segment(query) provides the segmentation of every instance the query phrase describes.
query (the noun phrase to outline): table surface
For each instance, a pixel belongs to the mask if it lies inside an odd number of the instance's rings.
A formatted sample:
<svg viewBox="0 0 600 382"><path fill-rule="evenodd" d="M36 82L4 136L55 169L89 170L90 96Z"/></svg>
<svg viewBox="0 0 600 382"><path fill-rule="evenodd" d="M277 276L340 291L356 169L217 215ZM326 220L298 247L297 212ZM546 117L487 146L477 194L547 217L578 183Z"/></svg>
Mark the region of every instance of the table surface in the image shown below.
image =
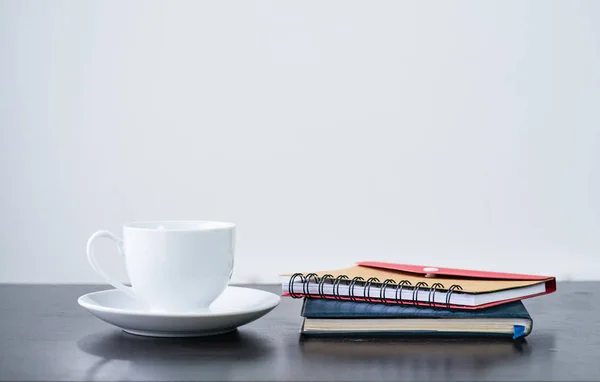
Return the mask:
<svg viewBox="0 0 600 382"><path fill-rule="evenodd" d="M0 285L0 380L138 380L142 381L193 380L270 380L311 381L463 380L598 380L600 373L600 282L559 283L557 293L524 301L534 320L533 332L524 343L514 343L509 340L469 340L364 338L355 340L331 339L302 339L299 335L301 301L283 297L281 304L266 316L231 333L215 337L195 339L161 339L133 336L99 320L79 306L76 301L82 294L108 288L107 286L73 285ZM251 287L279 293L281 287L272 285L252 285Z"/></svg>

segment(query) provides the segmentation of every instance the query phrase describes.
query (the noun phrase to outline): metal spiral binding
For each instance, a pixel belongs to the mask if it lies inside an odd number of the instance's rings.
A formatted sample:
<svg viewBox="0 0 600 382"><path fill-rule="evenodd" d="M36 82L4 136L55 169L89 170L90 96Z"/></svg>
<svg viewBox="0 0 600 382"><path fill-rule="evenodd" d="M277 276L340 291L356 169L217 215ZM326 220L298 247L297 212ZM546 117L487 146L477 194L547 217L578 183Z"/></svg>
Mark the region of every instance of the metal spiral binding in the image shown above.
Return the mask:
<svg viewBox="0 0 600 382"><path fill-rule="evenodd" d="M402 290L404 286L412 286L411 282L407 280L402 280L396 285L395 294L395 300L396 304L400 305L404 305L402 298Z"/></svg>
<svg viewBox="0 0 600 382"><path fill-rule="evenodd" d="M344 281L348 282L349 278L347 275L341 275L337 277L336 277L333 283L333 295L336 300L340 300L342 299L339 292L339 285Z"/></svg>
<svg viewBox="0 0 600 382"><path fill-rule="evenodd" d="M356 284L356 282L360 281L364 281L364 278L357 276L352 279L349 285L349 296L351 301L356 301L354 290L354 288Z"/></svg>
<svg viewBox="0 0 600 382"><path fill-rule="evenodd" d="M308 273L305 277L305 281L303 285L303 292L306 297L313 297L310 293L310 288L309 290L310 282L311 278L314 278L316 283L318 284L320 280L319 279L318 275L315 273Z"/></svg>
<svg viewBox="0 0 600 382"><path fill-rule="evenodd" d="M320 298L325 298L324 290L323 289L325 281L329 279L334 280L333 275L329 274L324 274L320 279L318 286L318 294Z"/></svg>
<svg viewBox="0 0 600 382"><path fill-rule="evenodd" d="M445 300L447 309L450 309L450 301L452 293L456 290L460 290L464 289L459 285L457 284L453 284L448 290L446 294L446 298Z"/></svg>
<svg viewBox="0 0 600 382"><path fill-rule="evenodd" d="M288 290L290 297L295 298L297 299L302 297L302 295L300 294L296 294L293 289L294 282L296 278L300 278L301 281L304 286L305 280L305 279L302 273L294 273L290 279L288 285Z"/></svg>
<svg viewBox="0 0 600 382"><path fill-rule="evenodd" d="M386 293L386 289L389 284L395 284L395 280L391 279L385 279L380 289L380 299L383 303L387 303Z"/></svg>
<svg viewBox="0 0 600 382"><path fill-rule="evenodd" d="M363 295L366 301L371 302L375 301L371 299L370 294L370 289L372 285L374 282L379 283L381 283L379 279L375 277L370 277L367 281L364 287L363 288Z"/></svg>
<svg viewBox="0 0 600 382"><path fill-rule="evenodd" d="M425 282L419 282L413 286L409 280L402 280L397 283L392 279L385 279L382 284L378 278L372 277L366 280L362 277L358 276L351 279L346 275L340 275L334 278L332 274L326 274L320 277L315 273L309 273L305 275L301 273L294 273L289 280L288 285L289 296L296 299L305 297L310 298L326 298L324 287L328 281L332 283L332 297L338 300L342 300L346 297L353 301L357 301L357 298L364 298L365 301L372 302L378 301L388 304L394 303L398 305L404 305L407 300L402 300L402 292L404 287L412 288L412 305L419 305L418 294L419 290L429 289L428 298L425 303L431 307L435 307L439 305L435 300L435 294L441 289L446 289L442 283L434 283L430 286ZM454 284L448 288L445 297L445 305L447 309L451 309L450 304L452 294L456 291L464 290L459 284ZM370 290L373 284L380 284L379 294L379 298L371 296ZM355 292L356 283L363 283L363 296L357 296ZM395 291L394 295L395 299L390 301L387 297L387 287L394 287ZM299 278L302 285L302 294L294 291L295 280ZM348 285L348 296L342 296L340 293L340 284ZM310 294L310 283L314 281L317 285L317 294Z"/></svg>
<svg viewBox="0 0 600 382"><path fill-rule="evenodd" d="M430 306L433 307L435 306L435 294L437 290L437 288L443 289L444 287L444 285L440 283L435 283L430 286L430 290L428 296L428 301Z"/></svg>
<svg viewBox="0 0 600 382"><path fill-rule="evenodd" d="M413 291L412 296L413 305L417 305L419 304L418 297L418 292L421 286L422 287L428 287L428 284L424 282L417 282L419 283L415 284Z"/></svg>

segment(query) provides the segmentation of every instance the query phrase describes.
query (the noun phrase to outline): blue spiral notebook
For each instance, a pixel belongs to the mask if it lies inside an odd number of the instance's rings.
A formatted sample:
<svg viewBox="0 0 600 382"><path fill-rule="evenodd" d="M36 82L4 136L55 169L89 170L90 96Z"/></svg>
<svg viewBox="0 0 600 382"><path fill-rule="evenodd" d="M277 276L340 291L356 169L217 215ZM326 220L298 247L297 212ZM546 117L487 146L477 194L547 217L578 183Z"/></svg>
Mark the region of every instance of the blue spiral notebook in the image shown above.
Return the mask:
<svg viewBox="0 0 600 382"><path fill-rule="evenodd" d="M413 335L462 337L467 336L506 336L515 339L524 337L530 334L533 326L533 320L522 302L518 301L475 311L437 309L403 305L388 305L376 303L314 299L306 298L301 313L304 319L301 329L302 335Z"/></svg>

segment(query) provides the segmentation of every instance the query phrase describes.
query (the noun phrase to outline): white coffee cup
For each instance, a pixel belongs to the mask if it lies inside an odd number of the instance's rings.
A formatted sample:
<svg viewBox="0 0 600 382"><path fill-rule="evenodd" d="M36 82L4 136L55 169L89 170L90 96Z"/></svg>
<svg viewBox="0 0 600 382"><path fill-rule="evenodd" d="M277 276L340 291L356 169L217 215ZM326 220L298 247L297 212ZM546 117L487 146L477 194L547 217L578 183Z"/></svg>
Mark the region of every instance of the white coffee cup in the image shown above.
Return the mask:
<svg viewBox="0 0 600 382"><path fill-rule="evenodd" d="M234 262L235 232L235 224L226 222L206 221L154 221L129 223L123 226L123 240L108 231L98 231L91 236L87 244L87 256L92 267L114 287L147 304L151 310L166 312L179 312L194 311L206 309L226 289L232 273ZM94 254L93 245L95 240L102 237L113 240L117 245L119 251L124 257L127 271L132 287L126 286L109 275L100 267Z"/></svg>

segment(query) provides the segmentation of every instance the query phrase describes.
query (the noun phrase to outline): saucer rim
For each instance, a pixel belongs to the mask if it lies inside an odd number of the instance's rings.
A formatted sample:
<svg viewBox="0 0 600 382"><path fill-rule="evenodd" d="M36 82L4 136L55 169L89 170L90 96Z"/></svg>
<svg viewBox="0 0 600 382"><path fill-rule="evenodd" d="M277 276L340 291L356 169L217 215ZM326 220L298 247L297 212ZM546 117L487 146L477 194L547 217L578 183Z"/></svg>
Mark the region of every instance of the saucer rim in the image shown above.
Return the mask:
<svg viewBox="0 0 600 382"><path fill-rule="evenodd" d="M135 316L170 317L217 317L236 316L244 314L249 314L272 310L280 304L281 300L281 296L274 293L259 289L237 286L227 286L227 289L234 289L241 290L245 289L267 294L273 301L266 300L264 304L258 307L254 307L235 311L217 312L201 312L197 311L187 312L159 312L144 310L128 310L87 303L84 299L95 295L106 294L123 294L125 293L117 289L108 289L85 294L79 297L77 301L79 305L88 310L115 314Z"/></svg>

